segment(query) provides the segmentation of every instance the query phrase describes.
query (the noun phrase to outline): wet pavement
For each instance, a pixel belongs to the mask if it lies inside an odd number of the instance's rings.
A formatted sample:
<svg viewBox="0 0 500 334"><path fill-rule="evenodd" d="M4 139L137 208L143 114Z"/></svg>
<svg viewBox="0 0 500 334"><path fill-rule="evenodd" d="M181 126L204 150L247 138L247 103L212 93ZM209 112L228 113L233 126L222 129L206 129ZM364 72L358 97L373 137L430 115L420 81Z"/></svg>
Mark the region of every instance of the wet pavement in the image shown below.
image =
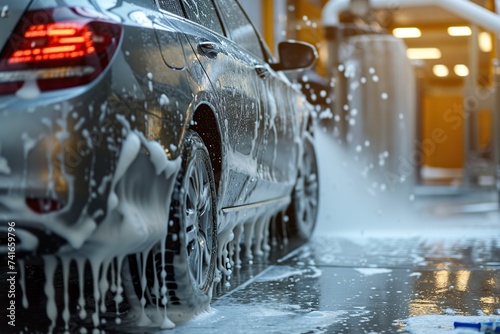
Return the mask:
<svg viewBox="0 0 500 334"><path fill-rule="evenodd" d="M484 214L436 220L423 220L411 230L407 226L371 228L331 228L337 225L321 221L313 239L305 245L290 244L288 248L275 249L269 256L254 260L254 264L244 263L242 268L234 272L230 280L217 286L210 310L172 330L164 330L138 328L126 320L119 326L111 325L114 317L111 313L105 333L348 333L473 333L469 331L453 331L453 321L487 321L493 318L500 321L500 220L497 213ZM74 333L80 332L80 326L74 326Z"/></svg>
<svg viewBox="0 0 500 334"><path fill-rule="evenodd" d="M459 236L465 225L463 221L459 224L459 230L453 231L449 224L446 228L452 235L419 232L414 236L409 230L406 236L393 231L393 236L386 237L379 234L364 231L359 233L343 232L339 236L321 234L308 244L268 266L241 285L217 298L213 303L211 311L199 316L191 322L179 326L172 332L187 333L345 333L435 333L448 332L453 329L453 322L460 319L469 321L488 320L493 316L500 320L500 239L498 235L498 222L491 217L482 217L480 234L471 218L473 234Z"/></svg>

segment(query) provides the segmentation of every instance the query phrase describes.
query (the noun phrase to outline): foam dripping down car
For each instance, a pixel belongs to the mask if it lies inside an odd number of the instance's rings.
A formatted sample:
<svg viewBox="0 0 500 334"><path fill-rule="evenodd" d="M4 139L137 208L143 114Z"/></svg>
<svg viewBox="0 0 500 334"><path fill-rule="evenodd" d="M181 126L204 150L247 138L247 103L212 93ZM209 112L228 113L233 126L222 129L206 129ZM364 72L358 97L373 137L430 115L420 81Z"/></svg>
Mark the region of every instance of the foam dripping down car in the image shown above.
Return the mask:
<svg viewBox="0 0 500 334"><path fill-rule="evenodd" d="M29 324L29 309L40 305L46 312L46 321L33 321L50 332L70 331L75 318L97 329L105 326L101 318L115 307L115 323L131 318L137 325L170 328L208 307L214 284L241 264L240 243L246 243L244 256L251 258L270 249L270 240L279 236L281 242L292 236L308 240L314 228L318 205L318 174L313 137L314 119L311 106L282 72L310 68L317 58L316 50L306 43L290 41L280 42L276 61L236 0L156 0L83 1L45 0L4 0L0 25L0 209L1 253L8 255L7 239L9 223L14 225L16 265L19 269L17 303L25 323ZM32 288L26 281L40 277L44 289ZM43 262L43 273L30 269L28 262ZM78 283L75 294L71 290L70 276L75 276ZM122 316L124 297L131 308Z"/></svg>

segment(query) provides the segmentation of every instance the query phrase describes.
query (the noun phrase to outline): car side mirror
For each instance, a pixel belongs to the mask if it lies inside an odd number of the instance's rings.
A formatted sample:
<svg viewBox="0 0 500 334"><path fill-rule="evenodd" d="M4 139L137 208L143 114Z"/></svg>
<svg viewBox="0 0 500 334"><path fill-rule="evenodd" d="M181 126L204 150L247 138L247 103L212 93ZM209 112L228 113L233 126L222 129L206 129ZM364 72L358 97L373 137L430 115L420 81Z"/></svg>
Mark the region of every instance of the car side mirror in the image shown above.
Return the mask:
<svg viewBox="0 0 500 334"><path fill-rule="evenodd" d="M306 69L312 66L316 61L318 57L317 51L311 44L303 42L289 40L278 43L278 47L279 63L271 64L272 68L277 71L286 71L291 70Z"/></svg>

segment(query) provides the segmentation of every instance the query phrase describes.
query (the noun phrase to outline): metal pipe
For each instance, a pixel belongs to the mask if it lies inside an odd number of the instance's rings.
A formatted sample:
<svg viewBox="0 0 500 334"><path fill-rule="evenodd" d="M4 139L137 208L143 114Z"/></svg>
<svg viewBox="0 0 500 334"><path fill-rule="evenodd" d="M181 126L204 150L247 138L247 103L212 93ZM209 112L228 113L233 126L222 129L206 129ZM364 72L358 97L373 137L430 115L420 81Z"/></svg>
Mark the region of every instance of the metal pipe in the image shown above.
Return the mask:
<svg viewBox="0 0 500 334"><path fill-rule="evenodd" d="M293 39L293 36L288 36L288 29L287 6L287 0L274 0L273 3L273 39L274 45L272 45L272 49L275 55L277 55L277 47L278 43L288 38Z"/></svg>
<svg viewBox="0 0 500 334"><path fill-rule="evenodd" d="M496 33L500 34L500 16L492 12L487 9L468 0L381 0L370 0L370 6L373 8L391 8L396 9L402 7L413 7L434 5L439 6L471 22ZM330 0L324 7L322 14L322 21L324 26L335 26L339 24L339 17L340 13L349 9L350 0Z"/></svg>
<svg viewBox="0 0 500 334"><path fill-rule="evenodd" d="M497 49L496 60L495 58L493 62L494 68L494 82L495 96L493 112L493 143L492 147L495 164L496 188L497 194L497 202L500 206L500 60L498 59L500 55L500 40L497 34L497 41L496 45ZM495 9L498 15L500 13L500 0L495 0Z"/></svg>
<svg viewBox="0 0 500 334"><path fill-rule="evenodd" d="M479 28L475 25L471 25L471 35L468 40L469 56L469 62L468 66L469 70L469 74L465 79L464 96L464 111L465 115L464 130L464 172L463 185L467 187L471 185L472 183L473 176L476 176L474 165L478 150L479 150L479 130L478 119L479 105L475 102L478 100L472 99L475 95L479 74L479 49L478 42Z"/></svg>
<svg viewBox="0 0 500 334"><path fill-rule="evenodd" d="M497 201L500 205L500 130L500 117L499 113L500 99L500 62L495 58L494 63L494 77L495 99L495 106L493 114L493 145L492 145L495 164L496 189L497 191Z"/></svg>

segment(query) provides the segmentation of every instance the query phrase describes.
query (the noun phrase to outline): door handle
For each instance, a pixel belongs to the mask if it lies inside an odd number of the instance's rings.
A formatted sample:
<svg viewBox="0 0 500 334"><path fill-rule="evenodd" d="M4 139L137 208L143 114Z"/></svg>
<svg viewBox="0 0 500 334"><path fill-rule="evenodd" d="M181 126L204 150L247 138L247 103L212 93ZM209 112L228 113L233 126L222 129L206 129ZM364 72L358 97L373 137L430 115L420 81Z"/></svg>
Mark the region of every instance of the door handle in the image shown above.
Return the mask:
<svg viewBox="0 0 500 334"><path fill-rule="evenodd" d="M219 46L217 43L204 39L203 39L198 42L198 47L201 52L208 55L216 55L219 51Z"/></svg>
<svg viewBox="0 0 500 334"><path fill-rule="evenodd" d="M269 76L269 72L267 68L265 66L259 65L255 65L255 67L254 68L260 78L264 79L268 77Z"/></svg>

